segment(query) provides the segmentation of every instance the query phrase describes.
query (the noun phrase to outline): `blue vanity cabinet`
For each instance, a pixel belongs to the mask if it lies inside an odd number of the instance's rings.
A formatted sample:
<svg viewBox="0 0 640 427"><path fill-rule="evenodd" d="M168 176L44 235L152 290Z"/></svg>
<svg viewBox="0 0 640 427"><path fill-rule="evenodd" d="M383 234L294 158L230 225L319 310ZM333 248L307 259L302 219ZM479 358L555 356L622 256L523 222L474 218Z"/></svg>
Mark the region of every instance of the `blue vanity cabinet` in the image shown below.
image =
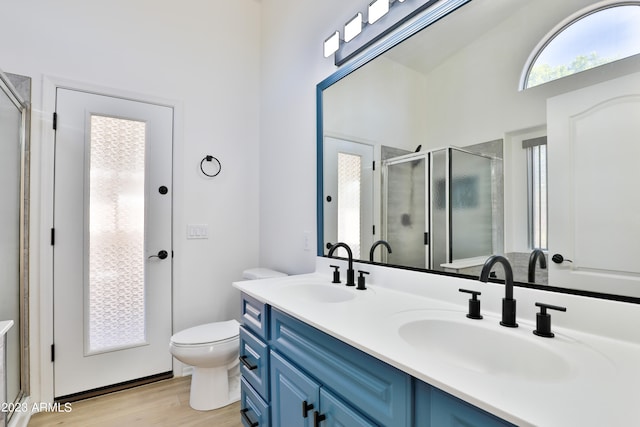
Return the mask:
<svg viewBox="0 0 640 427"><path fill-rule="evenodd" d="M243 293L241 300L241 308L240 345L239 351L241 379L241 414L243 425L247 427L270 427L269 367L268 326L269 307L263 303Z"/></svg>
<svg viewBox="0 0 640 427"><path fill-rule="evenodd" d="M475 427L515 427L514 425L468 403L447 393L419 380L414 379L415 383L414 390L414 425L421 427L456 426Z"/></svg>
<svg viewBox="0 0 640 427"><path fill-rule="evenodd" d="M327 390L320 384L277 353L271 352L272 421L273 425L284 427L312 427L319 424L328 427L338 426L361 427L372 427L376 425L361 415L342 400Z"/></svg>
<svg viewBox="0 0 640 427"><path fill-rule="evenodd" d="M270 329L271 365L280 359L287 361L299 372L320 386L320 400L318 404L321 409L319 413L328 417L319 425L323 426L338 425L374 425L394 427L411 426L412 381L409 375L353 347L277 310L272 308L270 315ZM274 384L274 376L279 374L278 381L286 381L287 376L279 372L290 373L291 370L282 370L281 365L271 366L272 393L271 398L273 421L284 404L279 399L296 400L288 394L283 398L281 385ZM293 411L301 413L302 400L295 404ZM290 424L298 426L303 426L308 424ZM350 420L342 424L342 420Z"/></svg>

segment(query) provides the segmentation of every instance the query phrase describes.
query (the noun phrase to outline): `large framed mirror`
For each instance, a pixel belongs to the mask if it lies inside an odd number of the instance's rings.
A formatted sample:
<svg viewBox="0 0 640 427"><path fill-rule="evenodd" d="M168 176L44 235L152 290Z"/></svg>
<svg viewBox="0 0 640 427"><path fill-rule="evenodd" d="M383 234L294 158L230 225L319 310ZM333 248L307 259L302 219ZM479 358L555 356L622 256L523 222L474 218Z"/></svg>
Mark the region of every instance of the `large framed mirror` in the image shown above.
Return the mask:
<svg viewBox="0 0 640 427"><path fill-rule="evenodd" d="M640 88L633 76L640 72L640 55L635 55L523 90L523 75L536 52L554 32L583 15L621 5L640 7L638 2L575 0L476 0L455 2L460 6L445 16L431 19L428 11L377 44L343 66L318 85L318 256L327 256L330 245L343 240L352 247L355 259L398 267L477 277L486 258L497 253L506 255L512 263L517 284L640 303L640 264L620 261L640 254L633 243L640 235L638 214L607 216L639 206L631 186L640 176L629 163L618 180L606 180L612 187L597 190L608 194L605 211L597 194L589 195L588 174L578 175L580 168L597 168L607 177L624 168L617 155L598 142L607 139L622 140L618 147L623 157L631 157L636 150L625 135L612 137L621 128L608 126L603 113L592 146L591 164L578 158L583 146L565 138L558 117L577 127L568 99L612 90L606 85L622 85L621 100L640 96ZM534 249L542 250L549 269L540 269L539 258L532 258ZM640 115L639 104L631 104L622 117ZM612 228L615 239L608 239L606 230L617 220L620 226ZM631 120L627 120L626 135L636 132ZM529 267L530 260L537 261L532 277ZM616 103L608 98L592 104Z"/></svg>

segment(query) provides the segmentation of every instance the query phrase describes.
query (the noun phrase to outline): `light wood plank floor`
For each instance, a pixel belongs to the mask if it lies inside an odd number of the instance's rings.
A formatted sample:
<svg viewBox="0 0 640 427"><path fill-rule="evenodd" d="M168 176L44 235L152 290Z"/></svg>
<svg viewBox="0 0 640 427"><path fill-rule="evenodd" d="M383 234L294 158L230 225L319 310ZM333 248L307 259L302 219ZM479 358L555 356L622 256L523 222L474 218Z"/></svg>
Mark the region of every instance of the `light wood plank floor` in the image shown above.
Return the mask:
<svg viewBox="0 0 640 427"><path fill-rule="evenodd" d="M190 427L206 426L225 427L241 427L240 406L238 402L217 410L203 412L194 410L189 405L190 376L186 376L158 382L81 401L71 403L71 411L67 413L44 412L32 415L28 427L52 426L87 427L171 426Z"/></svg>

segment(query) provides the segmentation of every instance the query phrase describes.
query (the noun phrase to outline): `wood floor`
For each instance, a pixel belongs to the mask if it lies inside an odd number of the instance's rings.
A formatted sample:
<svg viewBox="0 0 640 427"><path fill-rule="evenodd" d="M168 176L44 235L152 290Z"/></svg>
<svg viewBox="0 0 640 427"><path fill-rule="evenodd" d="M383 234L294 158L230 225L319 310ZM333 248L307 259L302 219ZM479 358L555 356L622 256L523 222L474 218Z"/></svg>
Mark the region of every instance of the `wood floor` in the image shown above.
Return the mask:
<svg viewBox="0 0 640 427"><path fill-rule="evenodd" d="M150 384L81 401L71 403L71 412L43 412L33 415L28 425L30 427L50 426L107 427L151 426L192 427L204 426L227 427L242 427L239 402L217 410L201 412L190 408L189 401L190 375Z"/></svg>

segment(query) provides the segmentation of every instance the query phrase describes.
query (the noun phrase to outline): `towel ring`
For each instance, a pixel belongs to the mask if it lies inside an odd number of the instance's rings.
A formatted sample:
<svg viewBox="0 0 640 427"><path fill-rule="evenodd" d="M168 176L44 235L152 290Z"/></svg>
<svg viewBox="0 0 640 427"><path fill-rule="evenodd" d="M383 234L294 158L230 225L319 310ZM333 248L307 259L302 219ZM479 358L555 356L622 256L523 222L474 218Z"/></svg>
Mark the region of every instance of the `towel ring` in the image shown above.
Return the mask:
<svg viewBox="0 0 640 427"><path fill-rule="evenodd" d="M205 176L210 177L216 177L221 171L222 166L221 165L220 161L215 157L210 155L207 155L201 160L200 165L200 169ZM213 173L214 174L208 173L206 172L204 168L204 162L210 162L215 161L217 164L217 172Z"/></svg>

